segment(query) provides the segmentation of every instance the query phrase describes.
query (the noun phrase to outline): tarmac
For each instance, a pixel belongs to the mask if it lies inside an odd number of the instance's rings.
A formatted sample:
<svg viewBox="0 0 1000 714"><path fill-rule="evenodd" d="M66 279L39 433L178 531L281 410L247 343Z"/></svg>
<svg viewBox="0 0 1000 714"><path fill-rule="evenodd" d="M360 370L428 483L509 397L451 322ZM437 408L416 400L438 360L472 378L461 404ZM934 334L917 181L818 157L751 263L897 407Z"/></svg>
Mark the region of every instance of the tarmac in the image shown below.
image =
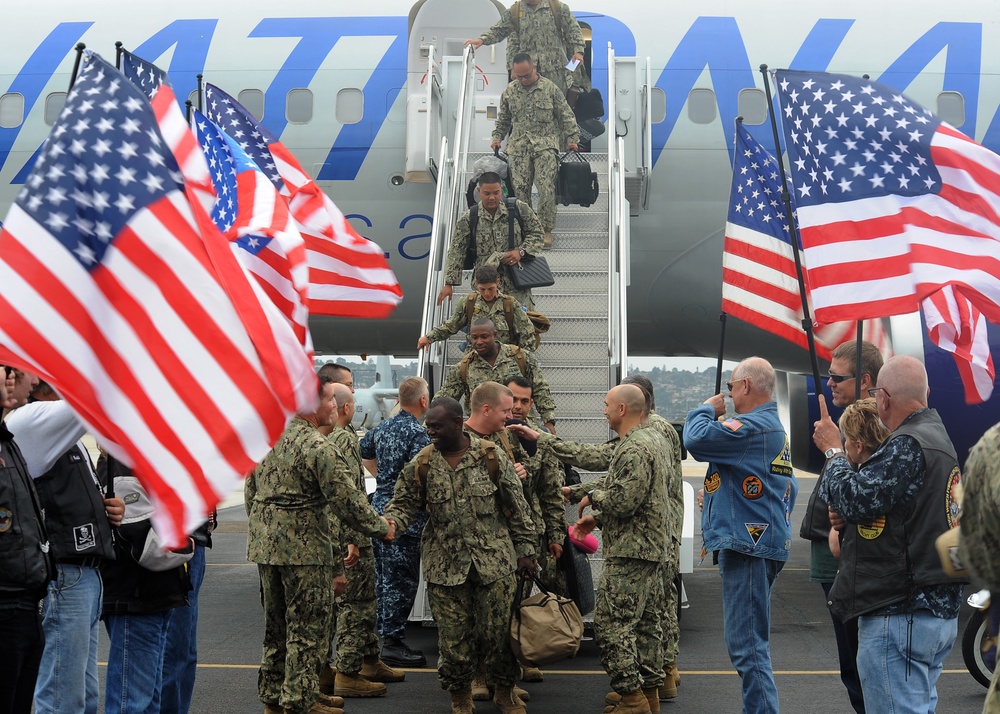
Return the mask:
<svg viewBox="0 0 1000 714"><path fill-rule="evenodd" d="M200 598L199 663L192 712L199 714L254 714L264 711L256 695L257 670L261 649L263 622L256 565L246 561L246 514L238 495L222 509ZM796 537L790 558L780 575L773 591L771 651L781 710L793 714L848 714L852 711L839 677L833 629L820 585L809 581L809 543ZM663 703L663 712L741 712L740 680L729 661L722 634L721 581L709 558L699 565L696 555L694 572L683 576L689 605L682 613L679 664L682 680L677 699ZM609 680L601 667L598 650L592 639L585 639L577 656L545 668L545 682L521 685L531 693L528 714L564 714L580 712L602 713ZM346 708L347 714L450 712L448 695L439 687L434 666L438 655L435 627L413 624L407 630L408 643L426 654L430 667L406 671L406 681L390 685L387 696L375 699L349 699ZM947 658L938 686L938 714L979 714L986 691L966 670L961 655L961 637L972 608L963 604L956 646ZM799 500L791 518L796 531L816 476L799 473ZM685 462L685 480L699 489L704 467L692 461ZM108 641L102 629L100 658L102 687ZM479 713L497 711L491 702L477 703ZM700 528L695 539L700 549Z"/></svg>

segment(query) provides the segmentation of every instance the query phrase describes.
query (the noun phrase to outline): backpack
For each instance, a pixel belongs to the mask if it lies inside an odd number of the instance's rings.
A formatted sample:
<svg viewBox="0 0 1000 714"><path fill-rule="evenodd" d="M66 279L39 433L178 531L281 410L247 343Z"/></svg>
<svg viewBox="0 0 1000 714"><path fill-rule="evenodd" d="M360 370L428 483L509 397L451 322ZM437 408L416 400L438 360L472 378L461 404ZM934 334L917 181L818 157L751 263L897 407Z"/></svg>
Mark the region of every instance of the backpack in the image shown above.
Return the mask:
<svg viewBox="0 0 1000 714"><path fill-rule="evenodd" d="M526 314L534 329L535 339L534 349L537 349L541 341L541 336L551 328L551 320L546 316L538 311L527 310ZM514 323L514 299L510 296L503 296L503 310L509 333L515 341L513 345L520 346L519 340ZM466 326L471 327L474 315L475 303L479 293L473 292L468 295L465 312L466 318Z"/></svg>
<svg viewBox="0 0 1000 714"><path fill-rule="evenodd" d="M476 239L479 217L479 203L475 203L469 210L469 236L462 270L472 270L475 266L477 255ZM508 214L508 233L512 243L514 229L513 224L515 217L521 229L522 241L526 234L523 219L517 206L515 197L505 197Z"/></svg>
<svg viewBox="0 0 1000 714"><path fill-rule="evenodd" d="M561 15L562 3L557 0L547 0L552 13L557 33L561 41L563 36L561 21ZM509 9L514 25L515 32L520 32L520 25L523 12L520 1L518 0L513 3Z"/></svg>
<svg viewBox="0 0 1000 714"><path fill-rule="evenodd" d="M485 439L480 439L480 458L485 458L487 463L487 469L490 479L495 486L499 486L500 469L496 445ZM421 493L425 493L430 458L435 449L432 443L422 448L415 458L416 462L414 472L414 479ZM504 516L509 519L512 514L506 507L501 507ZM422 506L426 506L425 497Z"/></svg>
<svg viewBox="0 0 1000 714"><path fill-rule="evenodd" d="M513 353L514 358L522 375L527 377L527 361L524 353L519 346L509 345ZM468 352L457 365L459 370L461 381L468 386L468 372L472 357L476 352Z"/></svg>

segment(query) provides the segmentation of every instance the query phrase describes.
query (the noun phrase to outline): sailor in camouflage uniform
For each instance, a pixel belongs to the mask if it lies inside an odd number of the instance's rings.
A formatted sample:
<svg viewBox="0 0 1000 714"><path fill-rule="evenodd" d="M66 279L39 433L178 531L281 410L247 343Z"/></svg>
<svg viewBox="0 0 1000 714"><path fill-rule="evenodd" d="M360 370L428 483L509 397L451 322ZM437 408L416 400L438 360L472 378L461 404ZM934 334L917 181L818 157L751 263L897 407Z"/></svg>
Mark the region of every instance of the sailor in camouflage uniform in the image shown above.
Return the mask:
<svg viewBox="0 0 1000 714"><path fill-rule="evenodd" d="M529 352L522 352L516 347L498 342L496 327L488 317L474 320L469 336L474 351L467 354L462 362L450 369L443 385L436 396L446 396L459 400L465 398L467 412L470 406L469 396L476 387L487 381L503 383L509 375L522 374L532 385L535 402L543 422L550 431L555 432L555 404L544 376L534 356ZM518 362L518 352L523 362L524 370ZM463 377L462 370L467 368L467 375Z"/></svg>
<svg viewBox="0 0 1000 714"><path fill-rule="evenodd" d="M410 648L405 641L405 626L418 590L421 552L420 539L428 515L421 510L407 529L398 533L393 543L373 541L375 562L377 605L377 631L383 642L380 658L392 666L421 667L427 664L422 652ZM429 395L426 381L418 377L410 377L399 384L398 394L400 411L367 432L360 441L360 453L368 470L376 475L376 490L372 497L372 506L381 514L394 495L396 481L405 464L414 458L421 449L430 444L430 439L420 422L428 407Z"/></svg>
<svg viewBox="0 0 1000 714"><path fill-rule="evenodd" d="M971 451L966 462L963 476L964 488L959 545L960 561L972 572L975 582L990 589L993 599L1000 598L1000 466L1000 423L987 431ZM1000 714L1000 667L995 667L993 679L987 694L982 714ZM1000 609L1000 601L991 602L991 617Z"/></svg>
<svg viewBox="0 0 1000 714"><path fill-rule="evenodd" d="M369 536L391 537L395 530L370 507L364 494L358 491L346 464L316 427L330 424L336 407L331 381L320 377L320 403L315 413L295 416L271 452L246 479L245 500L248 513L248 560L258 563L265 620L265 632L258 684L259 697L269 712L335 714L342 711L319 702L319 675L329 649L330 614L333 606L332 571L335 556L330 527L329 511Z"/></svg>
<svg viewBox="0 0 1000 714"><path fill-rule="evenodd" d="M344 697L361 697L380 696L386 693L385 683L400 682L405 678L404 672L389 668L379 658L379 643L376 631L375 569L371 538L344 523L340 529L340 541L333 546L340 546L346 567L347 590L336 597L336 648L337 670L334 685L334 694ZM351 389L341 384L335 384L335 395L337 406L336 424L328 437L345 461L359 491L365 494L365 476L357 435L350 424L355 412L355 403Z"/></svg>
<svg viewBox="0 0 1000 714"><path fill-rule="evenodd" d="M509 273L525 256L537 257L543 249L544 235L540 219L525 200L515 199L520 221L510 215L503 194L501 180L498 174L485 171L478 180L480 199L476 229L474 270L486 265L496 266L499 276L499 289L503 294L512 296L525 307L533 310L533 301L530 289L517 289L510 280ZM462 284L462 273L471 232L471 211L467 211L458 219L447 253L445 265L445 285L438 295L437 304L441 304L445 298L453 296L453 286ZM510 248L509 233L512 228L514 233L514 249Z"/></svg>
<svg viewBox="0 0 1000 714"><path fill-rule="evenodd" d="M509 135L507 147L515 193L530 203L532 184L538 191L538 214L546 239L546 245L551 245L551 232L555 226L556 212L555 192L558 167L557 153L563 148L577 150L580 134L575 117L559 87L544 77L539 76L530 56L522 53L514 57L513 72L514 79L503 92L491 144L492 149L499 149L503 139Z"/></svg>
<svg viewBox="0 0 1000 714"><path fill-rule="evenodd" d="M496 268L490 265L482 265L476 269L474 274L476 293L465 298L455 301L453 313L451 317L419 339L417 345L418 350L428 348L431 343L447 339L461 330L470 327L473 320L484 317L492 320L497 329L497 339L500 343L517 345L528 351L535 350L535 339L534 328L523 305L515 298L499 291L500 277ZM507 318L506 302L510 303L510 322ZM470 321L468 305L471 298L473 304Z"/></svg>
<svg viewBox="0 0 1000 714"><path fill-rule="evenodd" d="M602 484L582 484L566 488L564 492L571 501L580 503L585 497L593 512L582 517L573 528L577 534L589 533L598 526L602 529L605 559L594 617L595 630L603 664L619 697L611 710L616 714L646 714L652 710L659 711L658 689L664 681L662 637L663 563L667 559L668 525L667 491L664 476L667 470L662 438L656 430L642 424L646 401L641 389L634 385L620 385L607 392L605 414L611 427L621 439L613 454L607 476Z"/></svg>
<svg viewBox="0 0 1000 714"><path fill-rule="evenodd" d="M557 0L523 0L515 3L501 14L501 19L479 38L465 41L477 48L483 45L493 45L507 38L507 69L511 71L515 55L524 52L537 60L539 73L557 85L565 97L569 81L568 72L565 67L569 58L583 63L585 46L580 26L567 5Z"/></svg>
<svg viewBox="0 0 1000 714"><path fill-rule="evenodd" d="M510 649L507 632L515 585L515 568L533 568L534 538L520 483L509 460L502 451L464 431L462 407L451 398L437 398L425 416L425 425L433 445L423 466L420 456L407 464L397 482L394 496L384 515L404 530L423 508L430 514L423 536L424 569L431 608L438 625L440 656L438 670L441 686L452 694L452 714L472 714L471 685L478 653L486 653L488 669L496 682L495 703L504 714L525 714L523 702L514 695L513 688L519 669Z"/></svg>

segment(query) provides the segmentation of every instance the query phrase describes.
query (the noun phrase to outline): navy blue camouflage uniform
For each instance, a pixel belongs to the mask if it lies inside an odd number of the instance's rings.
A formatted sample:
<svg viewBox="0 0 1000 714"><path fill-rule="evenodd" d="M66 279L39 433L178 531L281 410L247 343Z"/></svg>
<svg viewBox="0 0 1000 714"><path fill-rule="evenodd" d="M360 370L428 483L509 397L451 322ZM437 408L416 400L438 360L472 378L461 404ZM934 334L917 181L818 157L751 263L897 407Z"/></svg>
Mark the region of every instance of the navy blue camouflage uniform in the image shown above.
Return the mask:
<svg viewBox="0 0 1000 714"><path fill-rule="evenodd" d="M391 543L373 540L376 572L377 614L377 628L379 637L401 639L405 638L405 626L416 595L419 583L420 539L428 517L426 511L421 511L410 526ZM414 458L422 448L430 444L430 440L424 428L412 414L401 410L398 414L382 422L363 436L360 442L362 459L377 459L376 490L372 497L372 506L381 515L394 494L396 481L405 464Z"/></svg>

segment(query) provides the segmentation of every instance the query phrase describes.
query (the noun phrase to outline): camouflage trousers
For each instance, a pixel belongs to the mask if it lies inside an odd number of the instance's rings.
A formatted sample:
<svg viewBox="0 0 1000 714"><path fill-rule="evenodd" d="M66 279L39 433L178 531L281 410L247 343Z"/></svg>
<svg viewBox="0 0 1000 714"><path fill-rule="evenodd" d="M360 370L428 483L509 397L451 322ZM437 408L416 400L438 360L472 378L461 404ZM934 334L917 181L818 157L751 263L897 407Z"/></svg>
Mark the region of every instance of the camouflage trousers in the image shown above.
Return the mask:
<svg viewBox="0 0 1000 714"><path fill-rule="evenodd" d="M261 702L281 705L288 714L306 714L315 702L319 691L319 676L328 652L331 610L334 601L330 566L285 566L258 564L261 586L261 596L265 619L265 629L262 656L258 679L258 692Z"/></svg>
<svg viewBox="0 0 1000 714"><path fill-rule="evenodd" d="M365 656L378 655L380 651L376 625L375 563L372 548L364 545L360 549L360 560L356 566L345 570L348 583L345 593L336 597L336 620L337 624L336 657L338 670L350 674L359 673Z"/></svg>
<svg viewBox="0 0 1000 714"><path fill-rule="evenodd" d="M556 594L563 595L567 593L565 573L558 568L558 559L553 558L549 555L547 537L540 535L536 546L537 560L539 568L538 576L547 589Z"/></svg>
<svg viewBox="0 0 1000 714"><path fill-rule="evenodd" d="M376 622L378 636L399 639L405 638L405 626L413 606L419 584L420 566L420 536L404 535L391 542L372 540L375 568L376 608Z"/></svg>
<svg viewBox="0 0 1000 714"><path fill-rule="evenodd" d="M594 618L596 640L600 649L602 664L611 678L612 689L621 694L635 692L642 688L660 687L664 680L664 666L662 642L663 568L662 563L628 558L610 558L605 561L597 594Z"/></svg>
<svg viewBox="0 0 1000 714"><path fill-rule="evenodd" d="M491 583L482 583L474 568L464 584L452 586L427 583L427 592L432 613L438 625L439 647L438 677L443 689L452 692L468 686L472 681L479 661L484 660L490 680L502 685L513 685L520 675L520 669L509 646L509 622L516 581L513 572Z"/></svg>
<svg viewBox="0 0 1000 714"><path fill-rule="evenodd" d="M516 196L534 207L544 232L552 232L556 221L556 188L558 161L554 151L547 150L532 154L524 154L511 151L509 161ZM536 209L532 203L531 192L532 184L536 187L538 194L538 204Z"/></svg>
<svg viewBox="0 0 1000 714"><path fill-rule="evenodd" d="M679 561L671 559L662 565L663 576L664 602L663 625L663 658L665 663L676 662L679 650L679 640L680 634L678 616L679 590L677 580L679 568Z"/></svg>

